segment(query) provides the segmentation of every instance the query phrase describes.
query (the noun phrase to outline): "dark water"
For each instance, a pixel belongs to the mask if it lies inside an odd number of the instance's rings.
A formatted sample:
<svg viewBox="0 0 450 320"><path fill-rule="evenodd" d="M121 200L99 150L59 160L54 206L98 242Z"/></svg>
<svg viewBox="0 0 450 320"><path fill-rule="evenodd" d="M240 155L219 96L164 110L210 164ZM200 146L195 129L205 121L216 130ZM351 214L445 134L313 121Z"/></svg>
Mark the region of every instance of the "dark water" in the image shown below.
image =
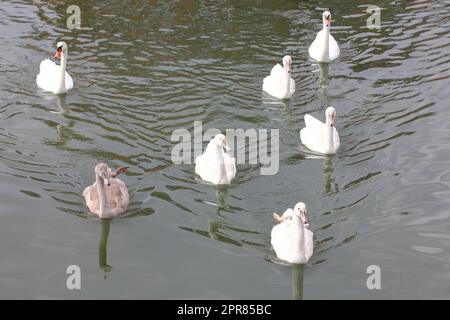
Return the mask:
<svg viewBox="0 0 450 320"><path fill-rule="evenodd" d="M321 27L322 2L274 1L203 1L132 1L77 1L81 8L81 30L68 30L66 24L68 3L19 1L3 2L0 7L0 298L239 298L289 299L294 298L450 298L450 202L449 23L448 16L450 5L444 1L380 1L382 26L379 31L366 28L368 1L326 1L333 15L332 33L341 47L341 56L326 69L309 60L306 51ZM204 128L280 128L280 171L274 176L260 176L259 165L240 165L232 186L218 189L195 180L193 165L174 165L171 160L171 133L178 128L192 129L194 121L202 121ZM270 246L271 212L280 212L302 200L307 204L310 223L315 236L315 254L303 270L278 263ZM114 167L126 165L131 169L122 179L127 183L131 198L130 210L121 218L102 222L88 214L80 194L94 179L93 167L101 160ZM331 158L310 158L298 140L305 112L322 119L324 110L331 105L337 109L337 125L341 138L341 151ZM60 39L69 43L68 70L76 82L73 90L63 97L42 94L34 83L40 61L51 54ZM297 91L290 101L274 105L261 94L262 79L285 54L292 54ZM81 266L81 291L66 289L66 267L73 264ZM381 270L381 290L367 290L367 266L378 265Z"/></svg>

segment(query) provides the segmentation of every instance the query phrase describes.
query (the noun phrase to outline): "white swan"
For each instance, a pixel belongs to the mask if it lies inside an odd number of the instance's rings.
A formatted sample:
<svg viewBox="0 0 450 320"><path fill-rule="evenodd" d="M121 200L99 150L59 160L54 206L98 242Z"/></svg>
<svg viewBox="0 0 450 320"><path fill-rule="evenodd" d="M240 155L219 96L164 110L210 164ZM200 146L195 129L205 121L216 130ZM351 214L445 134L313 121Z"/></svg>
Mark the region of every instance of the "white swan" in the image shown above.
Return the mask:
<svg viewBox="0 0 450 320"><path fill-rule="evenodd" d="M336 41L330 33L331 17L331 13L328 11L323 11L323 28L317 35L315 39L311 45L308 50L310 56L314 59L319 62L323 62L328 63L334 60L339 56L340 52L339 46Z"/></svg>
<svg viewBox="0 0 450 320"><path fill-rule="evenodd" d="M195 173L199 175L203 180L215 184L229 184L236 175L236 159L230 155L230 151L225 135L221 134L218 134L210 141L204 153L195 159Z"/></svg>
<svg viewBox="0 0 450 320"><path fill-rule="evenodd" d="M335 123L335 116L336 112L333 107L328 107L325 112L326 118L326 124L307 114L304 117L306 127L300 131L300 138L302 143L312 151L324 154L335 154L340 146L340 141L338 133L334 125Z"/></svg>
<svg viewBox="0 0 450 320"><path fill-rule="evenodd" d="M272 68L270 75L265 77L263 81L263 90L270 95L275 97L279 99L287 99L291 97L295 91L295 81L291 77L291 70L292 60L291 56L287 55L282 59L283 65L277 64Z"/></svg>
<svg viewBox="0 0 450 320"><path fill-rule="evenodd" d="M96 182L92 185L87 187L83 192L83 197L85 198L86 204L90 211L102 218L111 218L127 210L129 203L129 196L127 188L124 182L115 177L125 171L128 167L122 167L118 169L113 173L109 167L103 163L95 165Z"/></svg>
<svg viewBox="0 0 450 320"><path fill-rule="evenodd" d="M307 211L304 203L300 202L295 205L294 209L288 208L281 217L277 214L273 213L274 219L280 223L272 227L271 238L271 243L278 258L293 264L304 264L308 262L313 253L313 232L308 229L309 226L306 215Z"/></svg>
<svg viewBox="0 0 450 320"><path fill-rule="evenodd" d="M59 66L54 62L47 58L41 62L40 67L40 71L36 78L36 82L39 87L44 90L51 92L55 94L60 94L65 93L73 88L73 81L71 76L67 73L66 68L68 56L68 45L64 42L57 42L57 49L54 58L61 57L61 62Z"/></svg>

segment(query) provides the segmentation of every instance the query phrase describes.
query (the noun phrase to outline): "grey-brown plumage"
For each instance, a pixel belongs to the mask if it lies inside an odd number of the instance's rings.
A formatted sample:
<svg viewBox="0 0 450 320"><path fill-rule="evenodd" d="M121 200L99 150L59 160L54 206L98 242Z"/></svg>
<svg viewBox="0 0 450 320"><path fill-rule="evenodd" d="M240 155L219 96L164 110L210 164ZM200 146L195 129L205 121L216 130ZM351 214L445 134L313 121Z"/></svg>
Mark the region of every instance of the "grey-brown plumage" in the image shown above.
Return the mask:
<svg viewBox="0 0 450 320"><path fill-rule="evenodd" d="M124 182L115 177L119 174L123 172L128 168L124 167L121 167L113 173L109 167L105 163L100 163L95 166L96 182L92 185L87 187L83 192L83 197L85 198L86 204L89 210L101 218L111 218L127 210L129 203L129 196L127 188Z"/></svg>

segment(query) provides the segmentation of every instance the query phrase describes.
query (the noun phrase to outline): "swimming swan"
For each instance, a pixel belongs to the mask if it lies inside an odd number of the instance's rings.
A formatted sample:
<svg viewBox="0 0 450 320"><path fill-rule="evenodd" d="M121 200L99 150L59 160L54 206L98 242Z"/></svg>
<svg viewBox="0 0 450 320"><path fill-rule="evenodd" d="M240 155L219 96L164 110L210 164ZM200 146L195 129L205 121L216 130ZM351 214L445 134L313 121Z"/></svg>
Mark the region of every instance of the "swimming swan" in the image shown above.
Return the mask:
<svg viewBox="0 0 450 320"><path fill-rule="evenodd" d="M71 76L67 73L66 68L68 56L68 45L64 42L57 42L57 49L54 58L61 58L61 64L59 65L47 58L41 62L40 67L40 71L36 78L36 84L43 90L51 92L55 94L60 94L65 93L73 88L73 81Z"/></svg>
<svg viewBox="0 0 450 320"><path fill-rule="evenodd" d="M86 204L90 211L102 218L111 218L127 210L129 203L129 196L127 188L124 182L117 178L117 175L127 170L127 167L120 167L114 173L105 163L98 163L95 167L96 182L92 185L87 187L83 192L83 197L85 198Z"/></svg>
<svg viewBox="0 0 450 320"><path fill-rule="evenodd" d="M333 107L328 107L325 112L326 116L326 124L307 114L304 116L305 126L300 132L300 138L302 143L312 151L324 154L335 154L340 146L340 142L338 133L334 125L335 123L335 116L336 112Z"/></svg>
<svg viewBox="0 0 450 320"><path fill-rule="evenodd" d="M199 175L203 180L215 184L230 184L236 173L236 160L230 153L231 150L224 134L218 134L210 141L204 153L195 159L195 173Z"/></svg>
<svg viewBox="0 0 450 320"><path fill-rule="evenodd" d="M272 228L271 237L271 243L278 258L293 264L304 264L308 262L313 253L313 232L308 229L309 225L307 221L307 212L305 204L300 202L295 205L294 209L288 208L281 217L277 214L273 212L273 218L279 223Z"/></svg>
<svg viewBox="0 0 450 320"><path fill-rule="evenodd" d="M330 33L331 17L331 13L328 11L323 11L323 29L317 34L315 39L308 49L309 55L314 59L319 62L323 62L328 63L334 60L339 56L340 52L339 46L334 38Z"/></svg>
<svg viewBox="0 0 450 320"><path fill-rule="evenodd" d="M283 66L276 64L272 69L270 75L265 77L263 81L263 90L270 95L279 99L287 99L291 97L295 91L295 81L291 77L291 70L292 60L291 56L287 55L282 58Z"/></svg>

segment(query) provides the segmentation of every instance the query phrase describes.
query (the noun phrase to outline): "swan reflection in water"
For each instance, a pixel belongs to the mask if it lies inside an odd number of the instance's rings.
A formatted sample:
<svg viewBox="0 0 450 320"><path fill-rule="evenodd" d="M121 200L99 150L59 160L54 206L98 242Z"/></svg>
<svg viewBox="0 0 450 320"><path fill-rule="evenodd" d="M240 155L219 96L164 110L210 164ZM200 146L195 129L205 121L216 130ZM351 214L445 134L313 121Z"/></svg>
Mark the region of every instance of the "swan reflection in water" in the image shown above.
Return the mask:
<svg viewBox="0 0 450 320"><path fill-rule="evenodd" d="M339 192L339 187L335 180L333 176L334 169L332 161L332 156L325 156L324 159L324 167L323 171L324 177L324 193L327 194L335 194Z"/></svg>
<svg viewBox="0 0 450 320"><path fill-rule="evenodd" d="M65 116L69 113L69 109L67 108L66 101L66 94L61 94L56 96L56 102L58 110L59 111L51 111L51 113L57 114L65 118Z"/></svg>
<svg viewBox="0 0 450 320"><path fill-rule="evenodd" d="M303 285L304 265L302 264L295 264L297 265L292 265L292 299L295 300L302 300L303 298Z"/></svg>
<svg viewBox="0 0 450 320"><path fill-rule="evenodd" d="M280 109L286 110L289 106L289 104L290 100L288 99L281 100L273 97L268 94L264 92L262 94L262 98L261 100L264 107L265 112L270 114L270 119L274 120L272 116L274 116L276 120L277 119Z"/></svg>
<svg viewBox="0 0 450 320"><path fill-rule="evenodd" d="M225 202L225 198L228 192L228 188L224 186L217 186L215 189L216 199L216 203L218 212L220 212L221 209L226 208Z"/></svg>
<svg viewBox="0 0 450 320"><path fill-rule="evenodd" d="M216 214L221 217L223 216L222 210L224 212L232 212L235 210L240 210L240 208L228 205L225 202L226 197L228 193L228 191L229 185L215 185L213 186L215 193L215 198L216 196L215 202L207 200L200 200L204 203L212 206L216 208Z"/></svg>
<svg viewBox="0 0 450 320"><path fill-rule="evenodd" d="M107 263L107 244L109 235L110 227L112 221L111 217L110 219L100 219L101 223L101 231L99 244L98 251L99 261L99 265L100 269L104 272L104 279L106 279L107 275L107 273L111 271L113 267L111 266Z"/></svg>
<svg viewBox="0 0 450 320"><path fill-rule="evenodd" d="M72 133L71 130L75 123L75 121L69 117L70 111L66 103L66 94L54 95L50 95L45 93L42 95L45 100L52 101L52 104L56 99L56 103L57 111L48 111L53 114L58 115L64 120L56 125L57 137L56 141L51 143L55 143L59 147L63 147L71 138Z"/></svg>
<svg viewBox="0 0 450 320"><path fill-rule="evenodd" d="M243 231L240 229L234 228L223 222L219 220L209 220L208 223L208 229L206 230L199 229L188 227L184 227L180 226L179 229L190 232L218 241L240 247L243 246L241 242L232 238L232 237L226 234L225 231L230 228L235 231Z"/></svg>
<svg viewBox="0 0 450 320"><path fill-rule="evenodd" d="M230 227L229 226L223 222L219 220L210 220L208 223L208 234L211 239L219 241L237 246L242 246L242 243L240 241L233 239L225 233L225 230Z"/></svg>
<svg viewBox="0 0 450 320"><path fill-rule="evenodd" d="M335 194L339 192L339 186L336 182L335 178L333 174L334 173L333 160L333 155L319 155L311 153L306 147L300 146L299 150L305 153L305 159L323 159L323 168L324 190L324 194L330 195Z"/></svg>
<svg viewBox="0 0 450 320"><path fill-rule="evenodd" d="M69 112L69 110L66 105L66 96L67 95L63 94L57 96L57 101L58 111L54 113L59 115L65 119ZM58 142L63 142L63 144L66 139L65 138L64 131L65 125L64 125L60 123L56 127L58 134ZM70 120L68 124L69 128L73 126L73 120Z"/></svg>
<svg viewBox="0 0 450 320"><path fill-rule="evenodd" d="M319 83L319 87L322 94L326 95L326 91L329 84L329 66L331 66L327 63L318 63L320 74Z"/></svg>

